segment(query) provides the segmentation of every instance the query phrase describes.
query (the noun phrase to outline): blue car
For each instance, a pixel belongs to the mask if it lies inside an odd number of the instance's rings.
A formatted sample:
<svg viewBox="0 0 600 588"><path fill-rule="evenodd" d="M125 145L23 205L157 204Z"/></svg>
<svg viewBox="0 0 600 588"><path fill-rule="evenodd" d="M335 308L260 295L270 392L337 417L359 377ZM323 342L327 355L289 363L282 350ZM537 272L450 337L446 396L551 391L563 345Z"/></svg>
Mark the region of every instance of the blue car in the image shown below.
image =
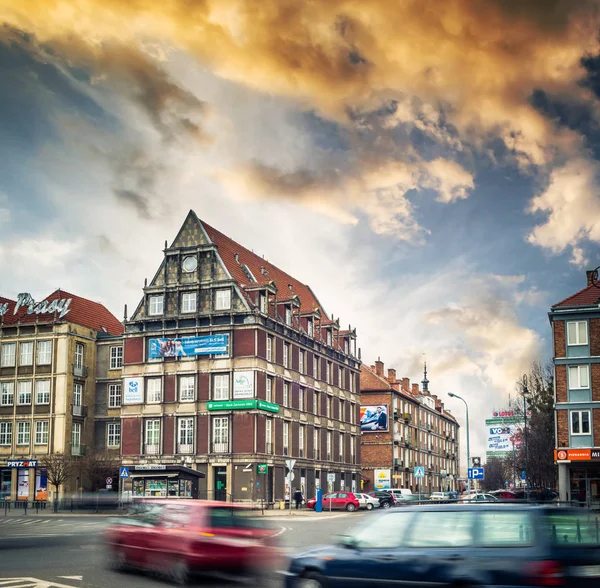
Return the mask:
<svg viewBox="0 0 600 588"><path fill-rule="evenodd" d="M470 505L447 504L409 507L390 510L378 516L365 518L363 523L348 535L340 537L337 544L319 547L293 557L285 576L286 588L411 587L497 587L563 586L569 588L597 588L600 584L600 527L598 514L584 509L572 509L547 506L494 504Z"/></svg>

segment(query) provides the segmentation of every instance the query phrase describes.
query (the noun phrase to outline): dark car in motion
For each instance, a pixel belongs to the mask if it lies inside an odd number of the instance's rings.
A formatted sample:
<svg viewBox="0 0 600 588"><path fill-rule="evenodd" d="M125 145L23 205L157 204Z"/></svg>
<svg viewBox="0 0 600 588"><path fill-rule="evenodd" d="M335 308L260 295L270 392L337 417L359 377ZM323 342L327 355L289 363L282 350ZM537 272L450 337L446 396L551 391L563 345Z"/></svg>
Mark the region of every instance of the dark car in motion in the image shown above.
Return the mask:
<svg viewBox="0 0 600 588"><path fill-rule="evenodd" d="M396 500L392 493L387 491L379 490L368 492L369 496L379 499L380 508L384 509L388 509L396 505Z"/></svg>
<svg viewBox="0 0 600 588"><path fill-rule="evenodd" d="M562 586L569 588L596 588L600 581L600 531L597 514L587 510L544 506L491 504L472 505L435 504L394 509L367 519L349 535L341 537L337 544L315 548L292 558L285 577L287 588L343 588L349 586L379 587L416 586L456 587L469 586L491 587Z"/></svg>

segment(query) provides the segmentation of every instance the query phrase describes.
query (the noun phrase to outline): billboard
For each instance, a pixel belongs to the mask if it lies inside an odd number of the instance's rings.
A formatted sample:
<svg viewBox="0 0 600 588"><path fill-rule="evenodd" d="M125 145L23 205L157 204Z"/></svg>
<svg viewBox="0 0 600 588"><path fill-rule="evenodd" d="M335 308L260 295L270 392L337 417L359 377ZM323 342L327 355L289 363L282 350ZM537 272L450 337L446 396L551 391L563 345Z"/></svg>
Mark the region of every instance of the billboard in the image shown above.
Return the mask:
<svg viewBox="0 0 600 588"><path fill-rule="evenodd" d="M487 456L505 454L513 451L513 443L515 451L519 449L522 442L521 435L522 429L521 425L516 424L506 425L491 424L486 421L487 443Z"/></svg>
<svg viewBox="0 0 600 588"><path fill-rule="evenodd" d="M144 380L140 377L135 378L127 378L124 380L123 391L122 404L142 404L144 400Z"/></svg>
<svg viewBox="0 0 600 588"><path fill-rule="evenodd" d="M388 405L383 404L381 405L362 405L360 408L360 424L361 432L385 432L389 431Z"/></svg>
<svg viewBox="0 0 600 588"><path fill-rule="evenodd" d="M215 335L175 338L158 338L149 340L148 355L148 359L154 359L166 357L179 357L205 355L220 355L228 353L228 334L218 334Z"/></svg>
<svg viewBox="0 0 600 588"><path fill-rule="evenodd" d="M389 489L391 486L391 469L374 469L374 486L376 490L385 489Z"/></svg>
<svg viewBox="0 0 600 588"><path fill-rule="evenodd" d="M233 380L233 399L249 399L254 398L254 372L250 369L245 371L234 371Z"/></svg>

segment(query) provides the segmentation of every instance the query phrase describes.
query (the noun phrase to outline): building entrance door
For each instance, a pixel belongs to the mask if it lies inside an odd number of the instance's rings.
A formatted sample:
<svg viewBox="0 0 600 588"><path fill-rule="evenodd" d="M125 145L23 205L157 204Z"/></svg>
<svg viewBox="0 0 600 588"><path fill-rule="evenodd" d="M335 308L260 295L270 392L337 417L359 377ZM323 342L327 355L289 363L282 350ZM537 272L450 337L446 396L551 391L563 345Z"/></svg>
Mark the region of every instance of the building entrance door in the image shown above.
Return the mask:
<svg viewBox="0 0 600 588"><path fill-rule="evenodd" d="M222 501L227 501L227 471L226 466L214 466L214 489L213 493L215 500Z"/></svg>

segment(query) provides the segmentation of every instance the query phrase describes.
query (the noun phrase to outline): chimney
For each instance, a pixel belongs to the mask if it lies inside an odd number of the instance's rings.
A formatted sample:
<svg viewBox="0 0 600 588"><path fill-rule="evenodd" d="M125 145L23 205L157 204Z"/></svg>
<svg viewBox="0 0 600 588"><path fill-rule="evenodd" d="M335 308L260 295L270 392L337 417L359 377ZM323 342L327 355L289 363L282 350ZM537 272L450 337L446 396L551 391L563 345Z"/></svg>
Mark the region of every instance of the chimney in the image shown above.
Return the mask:
<svg viewBox="0 0 600 588"><path fill-rule="evenodd" d="M382 362L381 361L379 356L378 359L375 363L375 370L377 375L381 377L384 377L384 363Z"/></svg>
<svg viewBox="0 0 600 588"><path fill-rule="evenodd" d="M413 395L418 395L420 394L419 387L418 383L413 383L412 385L412 389L411 391Z"/></svg>
<svg viewBox="0 0 600 588"><path fill-rule="evenodd" d="M396 380L396 370L394 369L388 368L388 378L387 378L390 383L394 383Z"/></svg>
<svg viewBox="0 0 600 588"><path fill-rule="evenodd" d="M589 286L593 285L593 282L598 280L598 274L597 270L588 270L586 271L587 281L587 286Z"/></svg>
<svg viewBox="0 0 600 588"><path fill-rule="evenodd" d="M410 379L408 378L402 378L402 388L406 390L406 391L410 391Z"/></svg>

